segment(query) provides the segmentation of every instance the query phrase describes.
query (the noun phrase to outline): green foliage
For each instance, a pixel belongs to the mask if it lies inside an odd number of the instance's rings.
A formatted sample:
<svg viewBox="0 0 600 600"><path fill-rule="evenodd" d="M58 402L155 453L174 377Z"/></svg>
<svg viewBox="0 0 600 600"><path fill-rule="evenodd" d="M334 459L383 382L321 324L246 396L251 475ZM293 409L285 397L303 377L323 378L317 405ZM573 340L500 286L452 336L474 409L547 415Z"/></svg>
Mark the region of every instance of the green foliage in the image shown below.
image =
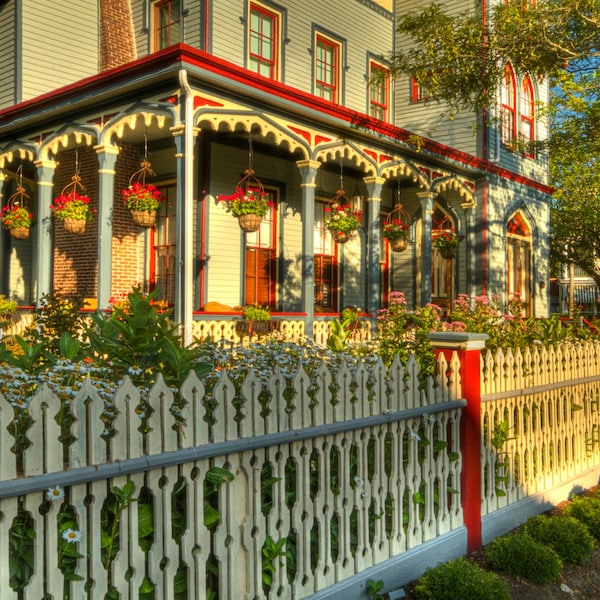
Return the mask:
<svg viewBox="0 0 600 600"><path fill-rule="evenodd" d="M12 319L16 313L17 309L17 302L9 299L4 296L5 295L0 294L0 327L7 327L12 321Z"/></svg>
<svg viewBox="0 0 600 600"><path fill-rule="evenodd" d="M492 568L518 577L522 577L532 582L540 584L548 584L556 581L562 571L562 561L554 550L545 545L522 533L514 533L494 539L485 549L485 557Z"/></svg>
<svg viewBox="0 0 600 600"><path fill-rule="evenodd" d="M9 564L10 586L13 590L20 590L24 589L34 572L34 546L36 535L32 516L26 512L21 508L12 524L9 533Z"/></svg>
<svg viewBox="0 0 600 600"><path fill-rule="evenodd" d="M273 577L276 571L277 563L278 559L287 558L289 555L285 548L287 542L287 538L282 538L276 542L268 535L262 549L262 576L263 588L267 594L273 584Z"/></svg>
<svg viewBox="0 0 600 600"><path fill-rule="evenodd" d="M358 320L359 309L355 307L346 307L342 312L340 319L333 319L330 324L331 334L326 342L327 348L335 352L344 352L349 341L353 336Z"/></svg>
<svg viewBox="0 0 600 600"><path fill-rule="evenodd" d="M586 526L575 518L570 516L555 516L549 517L542 515L529 519L524 527L524 531L534 539L553 549L562 560L577 564L585 564L591 556L596 546L595 540Z"/></svg>
<svg viewBox="0 0 600 600"><path fill-rule="evenodd" d="M377 580L367 579L367 593L371 600L385 600L386 596L382 592L385 583L381 580Z"/></svg>
<svg viewBox="0 0 600 600"><path fill-rule="evenodd" d="M266 307L262 307L254 305L249 305L244 307L243 308L243 316L245 320L252 321L269 321L271 317L269 309Z"/></svg>
<svg viewBox="0 0 600 600"><path fill-rule="evenodd" d="M566 507L563 513L566 516L573 517L585 525L593 536L598 539L600 538L600 498L596 497L577 497L571 499L570 503Z"/></svg>
<svg viewBox="0 0 600 600"><path fill-rule="evenodd" d="M433 568L427 569L416 584L415 595L418 600L483 600L510 600L510 594L506 585L496 574L486 571L480 567L471 563L466 558L460 558Z"/></svg>
<svg viewBox="0 0 600 600"><path fill-rule="evenodd" d="M134 289L128 296L128 303L123 306L114 305L112 315L92 315L94 327L88 327L87 331L93 352L93 357L97 364L106 364L107 356L117 376L121 377L128 374L135 383L152 384L158 372L162 372L167 383L176 384L181 383L190 370L194 370L199 376L203 376L209 369L208 365L198 362L199 350L194 347L183 347L177 325L170 320L170 311L160 312L153 302L156 292L144 296L139 289Z"/></svg>

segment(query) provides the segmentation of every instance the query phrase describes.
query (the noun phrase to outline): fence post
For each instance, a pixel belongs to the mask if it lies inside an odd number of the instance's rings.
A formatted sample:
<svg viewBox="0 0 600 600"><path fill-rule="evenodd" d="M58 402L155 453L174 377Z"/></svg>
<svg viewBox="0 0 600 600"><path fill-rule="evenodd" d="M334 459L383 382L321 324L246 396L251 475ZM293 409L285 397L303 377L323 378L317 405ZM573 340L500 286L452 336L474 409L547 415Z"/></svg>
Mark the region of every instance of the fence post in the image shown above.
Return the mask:
<svg viewBox="0 0 600 600"><path fill-rule="evenodd" d="M436 356L443 352L448 363L456 350L460 363L461 393L467 403L461 419L461 450L462 458L461 493L465 526L467 530L467 549L469 553L480 547L482 543L481 526L481 490L482 486L481 461L481 352L488 338L487 334L444 332L434 332L429 335L436 352Z"/></svg>

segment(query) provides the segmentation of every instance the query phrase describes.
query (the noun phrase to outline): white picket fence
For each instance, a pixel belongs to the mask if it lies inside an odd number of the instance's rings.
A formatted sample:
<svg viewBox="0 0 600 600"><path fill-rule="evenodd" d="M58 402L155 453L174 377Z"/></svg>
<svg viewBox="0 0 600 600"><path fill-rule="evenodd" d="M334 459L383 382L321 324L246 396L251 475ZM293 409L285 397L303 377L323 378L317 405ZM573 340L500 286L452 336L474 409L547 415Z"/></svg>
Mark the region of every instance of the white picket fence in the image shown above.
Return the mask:
<svg viewBox="0 0 600 600"><path fill-rule="evenodd" d="M310 377L301 367L290 380L276 370L265 386L251 373L237 389L227 372L222 372L214 388L208 391L195 375L190 375L179 392L184 405L176 415L171 410L175 396L160 378L147 396L127 380L110 401L116 417L108 430L105 401L88 379L72 403L72 442L67 442L55 417L64 407L58 397L43 386L28 404L33 423L27 433L30 444L19 460L12 449L15 439L6 433L14 419L13 407L0 397L0 552L0 587L2 599L103 598L112 586L123 599L149 598L140 593L151 581L156 599L303 598L463 525L460 488L460 383L456 356L449 365L441 358L438 381L430 380L425 390L418 387L417 364L412 358L405 370L397 360L388 370L381 362L373 368L343 366L334 373L324 364ZM119 522L118 551L108 566L103 562L103 504L116 488L122 489L131 481L139 501L126 507ZM16 559L6 560L18 521L26 516L35 535L32 571L23 590L14 592L10 584ZM59 512L69 506L82 537L75 572L81 579L68 582L62 574L59 553ZM206 476L217 467L231 472L233 481L218 485L216 495L207 498ZM151 508L153 531L145 550L140 546L142 501ZM262 549L285 539L288 556L265 561ZM205 523L205 499L221 516L217 527L210 529ZM66 491L63 502L47 501L45 491L58 485ZM139 405L143 399L153 409L142 432ZM263 585L263 574L272 572L272 584ZM176 586L186 591L176 596Z"/></svg>
<svg viewBox="0 0 600 600"><path fill-rule="evenodd" d="M481 442L484 480L482 514L488 514L530 496L557 488L600 466L600 342L590 342L546 348L538 347L530 349L488 353L482 357L482 398L481 425L483 434ZM495 426L504 422L507 430L507 439L498 452L491 441Z"/></svg>

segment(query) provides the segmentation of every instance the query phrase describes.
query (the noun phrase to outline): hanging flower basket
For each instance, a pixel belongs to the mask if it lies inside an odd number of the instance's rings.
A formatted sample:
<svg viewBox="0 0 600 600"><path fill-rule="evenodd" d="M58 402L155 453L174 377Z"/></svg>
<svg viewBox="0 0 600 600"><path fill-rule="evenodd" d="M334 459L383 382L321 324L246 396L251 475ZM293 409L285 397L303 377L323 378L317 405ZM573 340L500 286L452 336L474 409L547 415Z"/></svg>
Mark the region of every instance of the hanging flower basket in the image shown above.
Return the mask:
<svg viewBox="0 0 600 600"><path fill-rule="evenodd" d="M157 216L157 211L145 211L131 210L131 214L133 222L137 225L143 227L149 228L154 226L156 222Z"/></svg>
<svg viewBox="0 0 600 600"><path fill-rule="evenodd" d="M260 227L263 217L255 214L246 214L238 216L238 221L240 228L244 231L249 233L257 231Z"/></svg>
<svg viewBox="0 0 600 600"><path fill-rule="evenodd" d="M9 229L9 233L12 238L20 240L24 240L29 238L30 228L28 227L14 227L16 228Z"/></svg>
<svg viewBox="0 0 600 600"><path fill-rule="evenodd" d="M237 183L234 193L230 195L219 194L217 201L223 204L225 210L237 218L241 229L247 232L253 232L258 230L263 217L267 214L270 204L267 200L263 185L255 176L253 169L247 169L243 178Z"/></svg>
<svg viewBox="0 0 600 600"><path fill-rule="evenodd" d="M437 250L444 259L452 259L456 257L457 252L460 240L454 229L441 229L439 230L434 230L433 235L434 235L432 243L433 247Z"/></svg>
<svg viewBox="0 0 600 600"><path fill-rule="evenodd" d="M351 239L359 228L362 220L362 211L353 210L351 202L345 195L344 190L339 190L336 194L325 208L325 224L332 236L335 242L341 244L345 243Z"/></svg>
<svg viewBox="0 0 600 600"><path fill-rule="evenodd" d="M390 240L390 248L395 252L401 252L405 250L408 246L408 242L406 238L396 238L398 239Z"/></svg>
<svg viewBox="0 0 600 600"><path fill-rule="evenodd" d="M12 238L22 240L28 239L31 225L32 227L33 216L29 211L26 205L29 198L22 184L22 179L21 166L18 170L19 181L17 185L16 192L9 197L7 203L0 212L0 221L3 227L7 230Z"/></svg>
<svg viewBox="0 0 600 600"><path fill-rule="evenodd" d="M388 215L386 220L383 225L383 236L389 241L390 247L394 252L401 252L406 250L410 236L410 216L402 207L402 203L397 203L394 209Z"/></svg>
<svg viewBox="0 0 600 600"><path fill-rule="evenodd" d="M87 221L85 219L81 219L71 218L68 217L63 219L64 230L69 233L81 235L85 233L86 225Z"/></svg>
<svg viewBox="0 0 600 600"><path fill-rule="evenodd" d="M133 174L130 179L128 188L121 190L121 194L126 207L130 210L133 222L137 225L144 227L153 227L156 222L157 211L164 198L155 186L146 182L146 176L156 176L149 161L145 159L140 164L141 168Z"/></svg>
<svg viewBox="0 0 600 600"><path fill-rule="evenodd" d="M71 182L62 191L60 195L55 198L50 208L54 216L58 219L63 221L65 231L70 233L81 234L85 233L86 223L92 220L95 210L90 207L90 198L85 194L85 190L78 175L74 175ZM79 188L83 193L78 193Z"/></svg>
<svg viewBox="0 0 600 600"><path fill-rule="evenodd" d="M330 232L333 238L335 243L341 244L345 244L347 242L351 239L352 235L351 233L338 230L331 230L330 228Z"/></svg>

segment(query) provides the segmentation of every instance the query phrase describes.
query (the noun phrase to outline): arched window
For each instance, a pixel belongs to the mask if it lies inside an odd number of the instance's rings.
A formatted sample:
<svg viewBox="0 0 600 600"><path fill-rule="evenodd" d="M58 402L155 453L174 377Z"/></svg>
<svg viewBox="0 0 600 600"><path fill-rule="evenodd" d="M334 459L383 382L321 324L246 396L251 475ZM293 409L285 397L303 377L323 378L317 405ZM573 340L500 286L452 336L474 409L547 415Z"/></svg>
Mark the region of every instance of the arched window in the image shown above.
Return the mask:
<svg viewBox="0 0 600 600"><path fill-rule="evenodd" d="M533 144L535 137L535 108L533 84L530 76L528 75L523 79L520 91L520 119L519 136L524 148L524 153L528 156L533 156L534 152L534 148Z"/></svg>
<svg viewBox="0 0 600 600"><path fill-rule="evenodd" d="M522 213L517 211L509 220L507 226L507 291L509 300L517 301L521 304L523 316L530 316L531 304L531 230Z"/></svg>
<svg viewBox="0 0 600 600"><path fill-rule="evenodd" d="M516 137L516 82L514 72L510 65L505 65L501 94L501 114L502 128L501 132L502 138L502 142L506 144L513 144Z"/></svg>

